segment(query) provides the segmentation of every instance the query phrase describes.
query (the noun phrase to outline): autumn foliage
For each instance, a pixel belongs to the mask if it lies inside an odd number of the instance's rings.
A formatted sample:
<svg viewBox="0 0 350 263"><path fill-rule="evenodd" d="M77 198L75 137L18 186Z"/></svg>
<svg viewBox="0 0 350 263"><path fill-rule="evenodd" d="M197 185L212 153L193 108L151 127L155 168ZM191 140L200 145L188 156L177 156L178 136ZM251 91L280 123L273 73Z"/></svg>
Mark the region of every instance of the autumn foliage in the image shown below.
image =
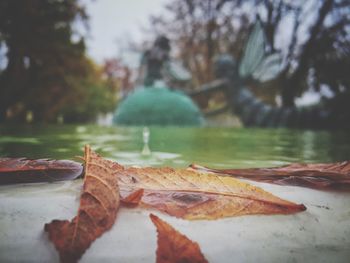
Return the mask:
<svg viewBox="0 0 350 263"><path fill-rule="evenodd" d="M0 185L5 184L27 183L38 182L48 182L64 180L74 179L78 177L82 174L83 170L82 165L76 162L68 160L61 160L39 159L15 158L0 158Z"/></svg>
<svg viewBox="0 0 350 263"><path fill-rule="evenodd" d="M115 171L118 165L110 161L105 160L95 153L86 145L85 152L85 175L83 189L80 200L80 204L77 216L70 221L66 220L54 220L50 223L45 225L45 231L49 233L49 238L54 244L59 253L62 262L75 262L79 260L82 255L95 239L102 235L106 231L110 229L114 224L119 206L119 192L117 179Z"/></svg>
<svg viewBox="0 0 350 263"><path fill-rule="evenodd" d="M177 217L191 220L206 219L215 219L234 216L252 214L288 214L306 210L304 205L296 204L279 198L259 188L233 178L181 169L165 168L129 168L118 166L118 175L121 198L124 199L132 193L143 188L142 197L138 196L140 207L154 208Z"/></svg>
<svg viewBox="0 0 350 263"><path fill-rule="evenodd" d="M333 190L350 191L350 161L346 161L342 162L334 163L325 164L327 163L313 164L300 164L296 163L279 167L263 168L232 169L215 169L204 167L199 165L193 164L189 167L198 171L209 172L222 175L223 176L230 176L238 178L243 178L263 182L284 185L290 185L306 187L324 190Z"/></svg>
<svg viewBox="0 0 350 263"><path fill-rule="evenodd" d="M184 235L177 231L171 226L153 214L150 214L150 217L157 229L158 235L156 258L156 263L180 263L184 262L201 263L206 263L208 262L202 253L198 244L192 241Z"/></svg>
<svg viewBox="0 0 350 263"><path fill-rule="evenodd" d="M306 209L304 205L290 202L279 198L259 188L240 181L236 179L213 174L203 173L191 170L166 168L128 168L111 161L105 160L86 146L85 151L85 175L78 213L71 221L65 220L55 220L45 225L45 230L58 251L62 262L77 262L94 241L113 226L116 218L120 202L126 206L131 207L136 206L157 209L170 215L190 220L207 219L212 219L249 214L287 214L299 212ZM198 244L193 242L156 216L151 214L151 219L157 228L158 236L157 262L173 263L178 262L207 262L200 250Z"/></svg>

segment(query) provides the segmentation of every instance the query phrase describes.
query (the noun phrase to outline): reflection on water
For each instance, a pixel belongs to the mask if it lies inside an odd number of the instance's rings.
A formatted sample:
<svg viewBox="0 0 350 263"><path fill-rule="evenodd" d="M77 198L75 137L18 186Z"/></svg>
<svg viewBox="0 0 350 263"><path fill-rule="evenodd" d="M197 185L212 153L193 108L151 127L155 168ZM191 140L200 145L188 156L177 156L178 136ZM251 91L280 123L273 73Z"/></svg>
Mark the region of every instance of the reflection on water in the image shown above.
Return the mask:
<svg viewBox="0 0 350 263"><path fill-rule="evenodd" d="M143 145L144 143L143 148L141 154L144 156L150 156L151 154L151 152L149 146L149 142L150 132L148 127L144 127L143 130L142 137L143 135Z"/></svg>
<svg viewBox="0 0 350 263"><path fill-rule="evenodd" d="M347 132L321 132L279 129L277 130L259 129L205 128L149 127L149 145L151 152L148 156L141 153L144 146L143 127L113 127L61 125L59 126L12 126L0 127L0 156L8 156L17 157L69 159L82 155L83 145L89 144L104 156L124 164L144 166L144 165L161 166L185 167L192 162L221 168L236 167L248 167L271 166L295 162L324 162L339 161L350 159L350 137Z"/></svg>

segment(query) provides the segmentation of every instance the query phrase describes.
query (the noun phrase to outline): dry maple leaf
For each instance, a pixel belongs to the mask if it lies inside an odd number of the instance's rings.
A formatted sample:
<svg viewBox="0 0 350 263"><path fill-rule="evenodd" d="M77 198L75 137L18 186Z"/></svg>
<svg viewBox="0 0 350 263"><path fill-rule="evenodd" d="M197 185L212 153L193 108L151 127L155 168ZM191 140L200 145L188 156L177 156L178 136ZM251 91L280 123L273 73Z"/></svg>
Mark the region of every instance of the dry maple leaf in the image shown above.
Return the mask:
<svg viewBox="0 0 350 263"><path fill-rule="evenodd" d="M85 146L85 175L78 213L70 222L67 220L54 220L50 223L45 225L45 231L49 233L49 238L54 244L60 255L61 262L76 262L82 255L95 239L102 235L106 231L111 228L115 221L119 204L119 194L118 183L116 175L118 168L118 164L103 159L91 150L89 146Z"/></svg>
<svg viewBox="0 0 350 263"><path fill-rule="evenodd" d="M150 217L157 229L158 235L157 247L156 258L157 263L196 263L206 263L208 262L203 255L198 244L192 241L184 235L177 231L171 226L156 216L150 213Z"/></svg>
<svg viewBox="0 0 350 263"><path fill-rule="evenodd" d="M194 164L190 166L192 169L224 175L264 182L282 185L291 185L327 190L335 190L350 191L350 161L343 161L345 162L332 163L324 164L326 163L316 164L299 164L297 163L278 167L266 168L231 169L214 169L201 166Z"/></svg>
<svg viewBox="0 0 350 263"><path fill-rule="evenodd" d="M304 205L290 202L279 198L259 188L233 178L219 176L214 174L202 173L190 170L180 170L169 168L133 168L135 167L126 168L118 165L118 177L121 197L124 201L130 194L135 192L139 193L137 189L143 189L142 196L138 196L138 201L140 206L155 208L174 216L186 219L214 219L233 216L249 214L288 214L306 210Z"/></svg>

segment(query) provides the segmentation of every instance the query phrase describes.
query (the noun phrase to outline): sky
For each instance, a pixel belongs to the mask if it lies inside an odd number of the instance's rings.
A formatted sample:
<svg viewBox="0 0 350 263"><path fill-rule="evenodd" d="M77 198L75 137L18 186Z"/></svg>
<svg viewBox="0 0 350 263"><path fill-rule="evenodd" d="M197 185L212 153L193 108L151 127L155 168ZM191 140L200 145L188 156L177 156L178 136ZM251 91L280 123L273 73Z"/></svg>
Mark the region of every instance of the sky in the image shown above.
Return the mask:
<svg viewBox="0 0 350 263"><path fill-rule="evenodd" d="M93 1L89 0L85 0L87 11L90 17L89 23L90 27L89 36L86 40L87 41L88 53L97 63L102 63L104 59L117 56L119 51L118 42L124 41L128 37L133 40L138 41L143 39L144 33L141 27L147 27L150 14L158 14L162 11L164 6L169 1L165 0L97 0Z"/></svg>

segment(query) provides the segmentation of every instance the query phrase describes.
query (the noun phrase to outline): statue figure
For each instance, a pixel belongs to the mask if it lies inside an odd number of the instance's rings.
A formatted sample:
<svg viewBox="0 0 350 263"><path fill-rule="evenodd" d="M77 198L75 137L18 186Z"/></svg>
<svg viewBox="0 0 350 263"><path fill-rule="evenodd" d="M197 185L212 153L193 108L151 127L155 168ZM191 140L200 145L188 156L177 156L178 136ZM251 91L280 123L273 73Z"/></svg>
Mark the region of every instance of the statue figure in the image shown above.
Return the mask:
<svg viewBox="0 0 350 263"><path fill-rule="evenodd" d="M211 92L216 89L225 89L229 99L229 103L233 111L238 115L245 126L276 127L317 128L332 128L345 127L350 128L350 114L347 112L342 112L336 111L334 106L340 98L334 98L327 101L323 101L319 105L299 108L293 108L272 106L265 103L255 96L245 85L248 80L254 80L260 82L264 82L274 79L281 72L282 56L278 53L272 53L268 54L265 52L266 38L260 20L258 20L250 35L241 61L238 64L233 57L229 55L222 55L215 61L215 73L218 80L214 80L220 85L214 85L208 84L193 95L203 92ZM217 82L219 80L226 80L223 82Z"/></svg>
<svg viewBox="0 0 350 263"><path fill-rule="evenodd" d="M175 61L170 58L170 54L171 48L169 39L163 35L159 35L156 39L152 47L143 54L141 61L139 76L141 82L140 84L146 87L152 86L156 80L160 80L164 81L170 88L179 88L187 83L191 80L191 74L179 63Z"/></svg>
<svg viewBox="0 0 350 263"><path fill-rule="evenodd" d="M130 125L165 125L188 126L200 126L204 124L204 119L200 110L186 94L176 88L191 80L191 75L182 66L174 61L171 61L169 56L170 48L169 40L164 36L159 36L155 41L153 47L144 53L141 63L139 82L139 87L122 100L114 115L113 121L115 124Z"/></svg>
<svg viewBox="0 0 350 263"><path fill-rule="evenodd" d="M143 55L141 61L141 75L143 79L143 83L146 87L153 85L154 81L162 79L162 70L163 66L169 59L170 46L169 39L163 35L158 37L157 37L152 48L146 51Z"/></svg>

